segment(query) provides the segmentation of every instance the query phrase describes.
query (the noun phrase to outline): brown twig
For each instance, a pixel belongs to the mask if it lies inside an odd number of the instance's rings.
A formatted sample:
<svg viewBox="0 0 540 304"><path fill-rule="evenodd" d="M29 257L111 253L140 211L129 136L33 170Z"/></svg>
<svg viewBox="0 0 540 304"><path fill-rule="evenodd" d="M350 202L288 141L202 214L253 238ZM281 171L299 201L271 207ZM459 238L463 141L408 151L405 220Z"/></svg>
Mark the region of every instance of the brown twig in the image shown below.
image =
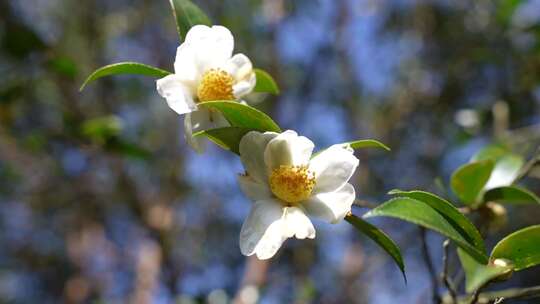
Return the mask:
<svg viewBox="0 0 540 304"><path fill-rule="evenodd" d="M482 293L478 292L476 299L471 299L476 301L475 303L487 304L492 301L499 301L503 300L516 299L525 299L540 298L540 286L532 286L534 287L518 288L514 288L498 291L484 292ZM485 285L479 289L481 289L487 285Z"/></svg>
<svg viewBox="0 0 540 304"><path fill-rule="evenodd" d="M239 288L234 298L232 303L239 304L256 303L258 298L259 289L264 283L266 279L268 270L269 264L268 260L259 260L254 256L246 258L246 266L244 274Z"/></svg>
<svg viewBox="0 0 540 304"><path fill-rule="evenodd" d="M432 289L433 297L433 303L441 303L441 299L439 295L439 283L437 274L429 252L429 249L427 244L426 235L426 229L420 226L420 233L422 248L423 259L428 270L431 280Z"/></svg>
<svg viewBox="0 0 540 304"><path fill-rule="evenodd" d="M523 166L518 175L515 179L514 182L516 182L523 178L527 176L534 167L538 164L540 164L540 145L536 150L531 159Z"/></svg>
<svg viewBox="0 0 540 304"><path fill-rule="evenodd" d="M455 287L449 276L449 264L448 260L449 254L449 248L450 242L448 239L443 242L443 269L441 277L448 291L452 301L452 303L457 303L457 293L455 289Z"/></svg>
<svg viewBox="0 0 540 304"><path fill-rule="evenodd" d="M469 302L469 304L475 304L478 302L480 294L481 291L491 283L491 280L490 280L486 282L474 291Z"/></svg>
<svg viewBox="0 0 540 304"><path fill-rule="evenodd" d="M364 200L359 199L355 199L354 203L353 204L357 206L365 208L372 209L377 207L377 204Z"/></svg>

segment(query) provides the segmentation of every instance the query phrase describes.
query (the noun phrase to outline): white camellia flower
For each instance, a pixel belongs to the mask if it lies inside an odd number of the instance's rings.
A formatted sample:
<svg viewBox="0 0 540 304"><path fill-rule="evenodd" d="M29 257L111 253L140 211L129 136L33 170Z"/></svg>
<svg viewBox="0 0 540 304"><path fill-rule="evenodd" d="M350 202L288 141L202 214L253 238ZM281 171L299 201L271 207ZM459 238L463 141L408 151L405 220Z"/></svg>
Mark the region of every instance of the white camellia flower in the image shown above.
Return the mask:
<svg viewBox="0 0 540 304"><path fill-rule="evenodd" d="M230 31L222 26L214 26L196 25L189 30L184 41L177 49L174 67L175 73L167 76L157 81L157 90L160 95L165 98L170 108L179 114L186 114L185 119L186 138L196 151L202 152L202 146L198 139L192 138L192 134L197 131L212 128L227 126L227 122L219 112L197 107L197 103L206 101L219 100L238 100L252 91L256 83L256 78L251 62L248 57L243 54L232 55L234 44L234 39Z"/></svg>
<svg viewBox="0 0 540 304"><path fill-rule="evenodd" d="M271 132L262 133L254 131L248 133L241 139L239 148L241 160L247 173L238 176L242 191L255 203L243 225L240 234L240 248L242 253L247 256L255 254L260 259L267 259L272 257L286 239L294 236L299 239L315 238L315 230L307 215L317 217L332 223L337 223L347 215L355 199L355 189L348 182L360 162L353 154L352 148L347 144L334 145L311 158L314 145L312 141L289 130L280 134Z"/></svg>

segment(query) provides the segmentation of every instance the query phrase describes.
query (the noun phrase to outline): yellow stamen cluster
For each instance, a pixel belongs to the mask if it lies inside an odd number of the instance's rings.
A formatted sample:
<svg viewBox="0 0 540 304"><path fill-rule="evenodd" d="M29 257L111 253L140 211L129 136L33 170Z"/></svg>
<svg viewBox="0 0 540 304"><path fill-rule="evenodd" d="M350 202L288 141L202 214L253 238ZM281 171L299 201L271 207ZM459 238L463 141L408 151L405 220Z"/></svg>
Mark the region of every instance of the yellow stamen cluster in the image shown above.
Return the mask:
<svg viewBox="0 0 540 304"><path fill-rule="evenodd" d="M211 69L204 73L197 89L197 94L198 100L202 102L206 101L219 100L234 100L233 87L234 80L232 76L228 73L220 69Z"/></svg>
<svg viewBox="0 0 540 304"><path fill-rule="evenodd" d="M307 166L297 166L281 165L281 166L272 170L269 179L270 187L273 194L283 201L289 204L295 204L300 202L309 198L315 185L315 177L313 173L308 170Z"/></svg>

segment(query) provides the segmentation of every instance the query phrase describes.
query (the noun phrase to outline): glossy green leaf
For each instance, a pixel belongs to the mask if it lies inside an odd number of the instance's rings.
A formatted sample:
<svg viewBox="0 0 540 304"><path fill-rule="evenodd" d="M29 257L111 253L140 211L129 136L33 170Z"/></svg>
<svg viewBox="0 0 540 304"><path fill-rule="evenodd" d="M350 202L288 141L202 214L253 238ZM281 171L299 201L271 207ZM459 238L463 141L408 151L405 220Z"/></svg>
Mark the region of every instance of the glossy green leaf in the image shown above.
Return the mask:
<svg viewBox="0 0 540 304"><path fill-rule="evenodd" d="M84 82L80 88L81 92L86 86L86 85L100 78L111 75L128 74L142 75L149 76L157 77L162 78L172 73L155 67L139 63L133 62L122 62L105 66L98 69L93 72Z"/></svg>
<svg viewBox="0 0 540 304"><path fill-rule="evenodd" d="M199 106L206 107L221 112L230 124L234 127L240 127L263 132L266 131L281 132L281 130L277 124L266 114L252 107L235 101L211 101L207 102L199 103Z"/></svg>
<svg viewBox="0 0 540 304"><path fill-rule="evenodd" d="M512 272L513 268L511 265L505 266L498 266L491 263L486 265L479 263L473 258L468 254L459 248L457 249L458 256L465 272L466 283L465 285L467 293L470 293L485 285L486 283L495 279L499 277L504 276Z"/></svg>
<svg viewBox="0 0 540 304"><path fill-rule="evenodd" d="M380 148L385 150L390 151L390 148L384 144L376 140L370 139L367 139L363 140L358 140L345 143L348 144L354 149L367 148Z"/></svg>
<svg viewBox="0 0 540 304"><path fill-rule="evenodd" d="M193 134L194 137L201 136L206 136L210 140L219 146L226 150L239 154L239 144L242 137L247 133L252 130L248 128L234 127L224 127L222 128L218 128L200 131Z"/></svg>
<svg viewBox="0 0 540 304"><path fill-rule="evenodd" d="M494 161L495 161L503 156L511 153L509 150L501 146L497 145L488 145L479 150L478 152L474 154L470 161L471 162L475 162L482 161L490 159Z"/></svg>
<svg viewBox="0 0 540 304"><path fill-rule="evenodd" d="M464 204L470 205L474 205L478 203L482 196L484 187L490 178L494 165L493 160L488 160L466 164L456 170L451 177L450 183L451 187L454 192Z"/></svg>
<svg viewBox="0 0 540 304"><path fill-rule="evenodd" d="M476 247L480 251L485 251L485 247L483 239L477 228L473 225L469 219L465 216L449 202L431 193L417 190L411 191L392 190L388 193L402 197L406 197L420 201L430 206L442 215L453 227L457 231L470 243Z"/></svg>
<svg viewBox="0 0 540 304"><path fill-rule="evenodd" d="M484 188L486 190L503 186L510 186L515 180L524 164L525 160L519 155L512 153L511 151L500 146L492 145L484 148L474 155L471 161L474 162L489 160L494 161L494 168L489 179Z"/></svg>
<svg viewBox="0 0 540 304"><path fill-rule="evenodd" d="M453 241L481 263L487 263L487 257L484 251L468 241L466 237L459 231L455 229L453 224L443 215L429 205L421 201L407 197L398 197L388 201L365 214L364 218L383 216L396 218L410 222L435 231L447 237Z"/></svg>
<svg viewBox="0 0 540 304"><path fill-rule="evenodd" d="M186 0L169 0L174 18L175 18L177 30L179 37L180 41L183 41L183 35L184 37L192 26L199 24L210 26L213 24L212 23L207 15L196 5L192 1Z"/></svg>
<svg viewBox="0 0 540 304"><path fill-rule="evenodd" d="M382 249L390 255L400 269L403 275L405 282L406 280L405 267L403 259L399 247L395 244L393 240L381 230L375 226L352 214L345 217L345 220L378 244Z"/></svg>
<svg viewBox="0 0 540 304"><path fill-rule="evenodd" d="M256 84L254 88L254 92L268 93L275 94L275 95L279 94L279 88L277 84L270 74L263 70L259 69L254 69L254 70L256 77Z"/></svg>
<svg viewBox="0 0 540 304"><path fill-rule="evenodd" d="M509 186L513 184L525 162L523 158L520 156L512 154L513 155L506 155L500 158L495 162L495 166L493 170L490 178L485 186L485 190L493 189L494 188L504 186Z"/></svg>
<svg viewBox="0 0 540 304"><path fill-rule="evenodd" d="M380 148L385 150L390 151L390 148L384 144L376 140L370 139L367 139L363 140L359 140L342 143L340 144L345 145L347 144L350 145L352 149L371 148ZM324 151L326 148L320 150L315 153L313 153L312 158Z"/></svg>
<svg viewBox="0 0 540 304"><path fill-rule="evenodd" d="M488 191L484 194L484 202L492 201L505 203L516 204L540 204L540 199L532 192L520 187L516 186L508 186L504 187L500 187L492 189Z"/></svg>
<svg viewBox="0 0 540 304"><path fill-rule="evenodd" d="M528 268L540 264L540 225L536 225L534 226L530 226L515 232L507 236L496 244L491 254L490 260L502 258L512 261L514 264L514 268L516 271Z"/></svg>

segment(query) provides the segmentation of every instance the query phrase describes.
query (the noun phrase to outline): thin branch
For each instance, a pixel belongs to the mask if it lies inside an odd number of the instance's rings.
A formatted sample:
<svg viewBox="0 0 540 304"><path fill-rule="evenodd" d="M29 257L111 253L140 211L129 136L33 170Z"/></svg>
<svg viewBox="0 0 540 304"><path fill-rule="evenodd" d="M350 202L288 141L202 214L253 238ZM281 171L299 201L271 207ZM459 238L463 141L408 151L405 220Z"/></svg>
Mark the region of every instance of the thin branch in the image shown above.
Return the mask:
<svg viewBox="0 0 540 304"><path fill-rule="evenodd" d="M502 297L495 299L496 300L492 303L494 304L498 304L502 303L505 299L504 297Z"/></svg>
<svg viewBox="0 0 540 304"><path fill-rule="evenodd" d="M475 298L476 303L486 304L495 301L499 301L499 303L503 303L501 301L512 299L525 299L540 298L540 286L532 286L534 287L518 288L514 288L503 290L478 293L476 300ZM461 298L461 300L465 300L467 298ZM472 301L468 303L473 303ZM482 287L481 288L485 287L485 285Z"/></svg>
<svg viewBox="0 0 540 304"><path fill-rule="evenodd" d="M441 299L439 295L439 283L437 274L429 252L429 249L427 244L426 235L426 229L420 226L420 233L422 248L423 259L428 270L431 280L433 299L433 303L441 303Z"/></svg>
<svg viewBox="0 0 540 304"><path fill-rule="evenodd" d="M491 283L491 280L490 280L486 282L474 291L469 302L469 304L474 304L478 303L478 301L480 296L480 292Z"/></svg>
<svg viewBox="0 0 540 304"><path fill-rule="evenodd" d="M501 139L505 142L510 142L514 144L514 145L525 142L529 143L533 140L540 138L540 124L536 124L516 129L508 130L503 134Z"/></svg>
<svg viewBox="0 0 540 304"><path fill-rule="evenodd" d="M475 290L473 294L472 293L471 301L470 299L469 304L476 304L478 301L480 292L480 288L476 290Z"/></svg>
<svg viewBox="0 0 540 304"><path fill-rule="evenodd" d="M372 209L376 208L378 205L374 203L364 200L359 199L355 199L354 203L353 204L357 206L365 208Z"/></svg>
<svg viewBox="0 0 540 304"><path fill-rule="evenodd" d="M259 288L263 285L267 278L269 264L269 260L260 260L253 256L246 258L246 265L244 273L241 282L240 286L233 300L232 304L243 304L256 302L258 296L256 296L259 292Z"/></svg>
<svg viewBox="0 0 540 304"><path fill-rule="evenodd" d="M538 164L540 164L540 145L536 150L531 159L523 166L518 175L515 179L514 182L516 182L523 178L527 176L534 167Z"/></svg>
<svg viewBox="0 0 540 304"><path fill-rule="evenodd" d="M460 287L463 283L465 279L465 274L462 268L459 268L459 269L453 280L455 289L459 289Z"/></svg>
<svg viewBox="0 0 540 304"><path fill-rule="evenodd" d="M447 289L451 298L452 302L453 303L457 303L457 293L455 289L455 287L449 276L449 264L448 260L449 254L449 248L450 242L448 239L443 242L443 271L441 276L445 286Z"/></svg>

